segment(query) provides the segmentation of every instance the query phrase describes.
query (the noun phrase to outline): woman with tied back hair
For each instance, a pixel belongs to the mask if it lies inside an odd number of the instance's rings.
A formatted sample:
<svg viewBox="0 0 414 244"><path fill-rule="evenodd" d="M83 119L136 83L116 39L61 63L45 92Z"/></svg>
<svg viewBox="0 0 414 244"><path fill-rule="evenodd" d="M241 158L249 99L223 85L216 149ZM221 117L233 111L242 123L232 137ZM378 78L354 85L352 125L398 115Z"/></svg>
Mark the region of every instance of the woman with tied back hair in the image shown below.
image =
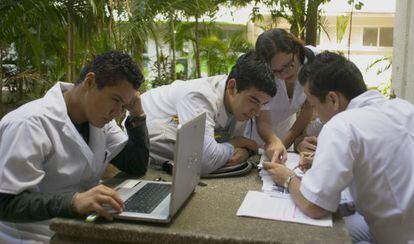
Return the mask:
<svg viewBox="0 0 414 244"><path fill-rule="evenodd" d="M312 118L312 109L306 100L303 87L298 81L298 74L303 64L307 63L312 61L317 52L316 48L312 46L304 46L301 40L300 40L290 33L283 29L276 28L263 32L258 38L256 44L256 51L267 63L275 75L278 91L276 95L267 106L267 110L262 111L259 116L249 122L246 127L245 132L245 136L255 140L261 145L260 135L266 130L254 128L265 128L260 125L264 124L271 128L282 141L286 148L290 147L294 141L303 131ZM297 112L299 112L298 116L294 119Z"/></svg>

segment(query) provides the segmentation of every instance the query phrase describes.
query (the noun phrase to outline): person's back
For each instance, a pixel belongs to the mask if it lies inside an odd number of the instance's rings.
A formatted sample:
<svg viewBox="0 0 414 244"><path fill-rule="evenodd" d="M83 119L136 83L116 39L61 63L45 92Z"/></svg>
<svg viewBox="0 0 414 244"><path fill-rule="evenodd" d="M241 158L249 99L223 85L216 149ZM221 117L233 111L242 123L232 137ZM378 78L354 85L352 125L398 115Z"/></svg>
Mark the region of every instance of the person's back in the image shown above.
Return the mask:
<svg viewBox="0 0 414 244"><path fill-rule="evenodd" d="M170 84L154 88L141 95L142 105L147 117L148 122L154 119L166 118L170 118L173 116L178 116L177 104L182 101L183 97L190 93L200 93L204 98L214 97L209 101L212 103L218 99L215 90L224 89L224 85L227 78L227 75L220 75L211 77L195 79L186 81L178 80ZM217 107L217 104L211 104L216 107ZM183 118L186 116L181 116L179 117ZM207 99L206 102L209 102Z"/></svg>
<svg viewBox="0 0 414 244"><path fill-rule="evenodd" d="M414 224L414 165L414 108L412 104L400 99L387 100L382 95L375 91L369 91L351 100L346 111L345 111L332 118L324 127L320 135L320 142L327 141L325 137L332 137L332 131L338 131L343 137L337 139L342 140L353 159L352 172L347 172L349 179L353 178L350 185L350 191L358 210L365 218L374 237L384 243L403 243L409 240L414 240L414 233L410 230ZM317 147L323 147L322 143Z"/></svg>

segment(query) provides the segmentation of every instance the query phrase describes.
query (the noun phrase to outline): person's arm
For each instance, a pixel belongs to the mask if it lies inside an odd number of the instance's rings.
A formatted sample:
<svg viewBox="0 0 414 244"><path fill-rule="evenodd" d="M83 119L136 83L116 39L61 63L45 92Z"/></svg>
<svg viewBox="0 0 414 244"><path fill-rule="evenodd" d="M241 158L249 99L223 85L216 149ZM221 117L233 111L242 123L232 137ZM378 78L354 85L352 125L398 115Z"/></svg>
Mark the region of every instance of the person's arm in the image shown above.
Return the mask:
<svg viewBox="0 0 414 244"><path fill-rule="evenodd" d="M295 203L304 213L312 218L321 218L327 215L330 212L309 201L304 197L300 191L301 182L298 177L293 176L288 184L288 188L292 198ZM295 175L295 173L284 165L270 162L265 162L263 165L266 170L271 174L273 180L278 184L283 186L289 177L290 176Z"/></svg>
<svg viewBox="0 0 414 244"><path fill-rule="evenodd" d="M126 173L137 175L143 175L146 173L148 164L149 156L149 142L148 133L146 125L146 117L143 111L141 104L140 94L141 93L137 92L133 101L127 107L130 115L128 117L125 122L125 126L127 131L128 136L128 140L122 151L113 158L110 162L115 166Z"/></svg>
<svg viewBox="0 0 414 244"><path fill-rule="evenodd" d="M284 163L287 159L287 152L281 140L277 137L272 128L271 116L269 110L262 110L260 115L256 117L256 128L259 135L266 144L266 153L269 159L273 162Z"/></svg>
<svg viewBox="0 0 414 244"><path fill-rule="evenodd" d="M303 138L302 139L299 143L298 143L296 147L296 151L300 153L303 152L312 152L316 151L317 141L317 140L316 136L307 136Z"/></svg>
<svg viewBox="0 0 414 244"><path fill-rule="evenodd" d="M308 125L312 118L313 113L312 108L306 100L296 120L292 126L288 131L282 140L284 145L286 148L290 147L296 138L300 136L305 129L307 125Z"/></svg>
<svg viewBox="0 0 414 244"><path fill-rule="evenodd" d="M115 210L117 212L121 212L123 208L123 203L117 192L110 188L103 185L98 185L84 192L47 193L37 192L23 192L19 194L10 194L0 193L0 219L5 221L14 222L29 222L45 220L55 217L74 217L78 215L87 215L94 212L109 220L113 219L112 215L108 212L108 208ZM104 205L108 206L105 209Z"/></svg>
<svg viewBox="0 0 414 244"><path fill-rule="evenodd" d="M147 169L149 154L149 144L148 133L145 121L145 115L141 115L140 117L135 117L129 116L126 121L125 125L128 135L128 142L122 150L111 162L114 165L119 169L129 174L139 175L143 175L146 173Z"/></svg>
<svg viewBox="0 0 414 244"><path fill-rule="evenodd" d="M245 148L235 148L233 155L229 161L228 160L228 165L234 165L239 164L245 161L249 158L249 153L247 149Z"/></svg>
<svg viewBox="0 0 414 244"><path fill-rule="evenodd" d="M55 217L74 217L75 215L71 210L71 202L75 192L57 193L51 194L53 193L29 192L26 191L16 195L12 194L0 193L0 219L5 221L14 222L20 222L39 221L49 219Z"/></svg>

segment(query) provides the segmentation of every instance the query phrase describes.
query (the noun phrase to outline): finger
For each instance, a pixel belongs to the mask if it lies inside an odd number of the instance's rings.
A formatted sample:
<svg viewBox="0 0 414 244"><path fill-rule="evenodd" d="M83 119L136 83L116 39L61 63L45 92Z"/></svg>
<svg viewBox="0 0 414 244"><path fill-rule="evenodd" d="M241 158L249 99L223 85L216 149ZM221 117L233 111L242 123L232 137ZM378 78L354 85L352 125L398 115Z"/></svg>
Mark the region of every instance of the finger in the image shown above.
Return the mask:
<svg viewBox="0 0 414 244"><path fill-rule="evenodd" d="M308 137L308 141L311 143L315 145L317 144L317 137L313 136L309 136L311 137Z"/></svg>
<svg viewBox="0 0 414 244"><path fill-rule="evenodd" d="M316 145L314 144L309 143L305 145L307 146L305 147L309 150L307 151L315 151L316 149Z"/></svg>
<svg viewBox="0 0 414 244"><path fill-rule="evenodd" d="M286 163L286 162L288 158L287 151L283 151L283 153L281 157L281 162L282 164Z"/></svg>
<svg viewBox="0 0 414 244"><path fill-rule="evenodd" d="M118 205L123 207L124 204L122 199L120 197L117 191L116 191L111 188L104 186L99 190L101 190L100 193L105 196L107 196L113 199L117 202Z"/></svg>
<svg viewBox="0 0 414 244"><path fill-rule="evenodd" d="M263 168L266 170L268 170L272 168L272 164L274 163L271 162L264 162L263 164Z"/></svg>
<svg viewBox="0 0 414 244"><path fill-rule="evenodd" d="M98 213L99 216L103 217L108 220L112 221L113 219L112 215L100 205L98 204L94 206L94 211Z"/></svg>
<svg viewBox="0 0 414 244"><path fill-rule="evenodd" d="M123 204L121 204L115 199L109 196L103 196L100 203L103 205L104 204L109 205L112 210L114 210L119 213L120 212L122 212L123 208L122 209Z"/></svg>

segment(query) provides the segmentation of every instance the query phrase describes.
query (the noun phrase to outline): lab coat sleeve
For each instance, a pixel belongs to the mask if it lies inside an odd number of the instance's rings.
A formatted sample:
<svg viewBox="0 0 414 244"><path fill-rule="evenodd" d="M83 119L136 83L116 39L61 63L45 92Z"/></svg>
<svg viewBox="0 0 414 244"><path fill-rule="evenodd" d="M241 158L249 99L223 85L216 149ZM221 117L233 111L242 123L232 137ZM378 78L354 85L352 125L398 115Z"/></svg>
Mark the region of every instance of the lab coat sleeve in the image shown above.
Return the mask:
<svg viewBox="0 0 414 244"><path fill-rule="evenodd" d="M43 164L46 160L52 149L52 144L40 121L34 118L17 121L2 121L0 136L0 192L11 194L18 194L26 190L31 191L38 191L37 186L44 176Z"/></svg>
<svg viewBox="0 0 414 244"><path fill-rule="evenodd" d="M210 173L226 164L233 154L234 147L228 143L218 143L214 137L214 131L216 111L212 102L207 99L206 95L199 92L191 92L185 96L178 102L177 107L178 118L180 123L184 123L193 118L201 113L206 112L207 114L205 135L204 137L203 152L201 168L201 174L205 175Z"/></svg>
<svg viewBox="0 0 414 244"><path fill-rule="evenodd" d="M335 212L340 200L341 192L351 183L353 176L353 162L356 160L352 148L356 142L352 139L351 134L340 130L331 124L326 124L323 128L318 138L318 144L312 167L304 176L302 180L300 190L306 199L315 204L331 212Z"/></svg>
<svg viewBox="0 0 414 244"><path fill-rule="evenodd" d="M17 195L0 193L0 219L9 222L28 222L46 220L55 217L74 217L75 215L72 211L70 205L75 192L57 193L29 192L23 192Z"/></svg>

